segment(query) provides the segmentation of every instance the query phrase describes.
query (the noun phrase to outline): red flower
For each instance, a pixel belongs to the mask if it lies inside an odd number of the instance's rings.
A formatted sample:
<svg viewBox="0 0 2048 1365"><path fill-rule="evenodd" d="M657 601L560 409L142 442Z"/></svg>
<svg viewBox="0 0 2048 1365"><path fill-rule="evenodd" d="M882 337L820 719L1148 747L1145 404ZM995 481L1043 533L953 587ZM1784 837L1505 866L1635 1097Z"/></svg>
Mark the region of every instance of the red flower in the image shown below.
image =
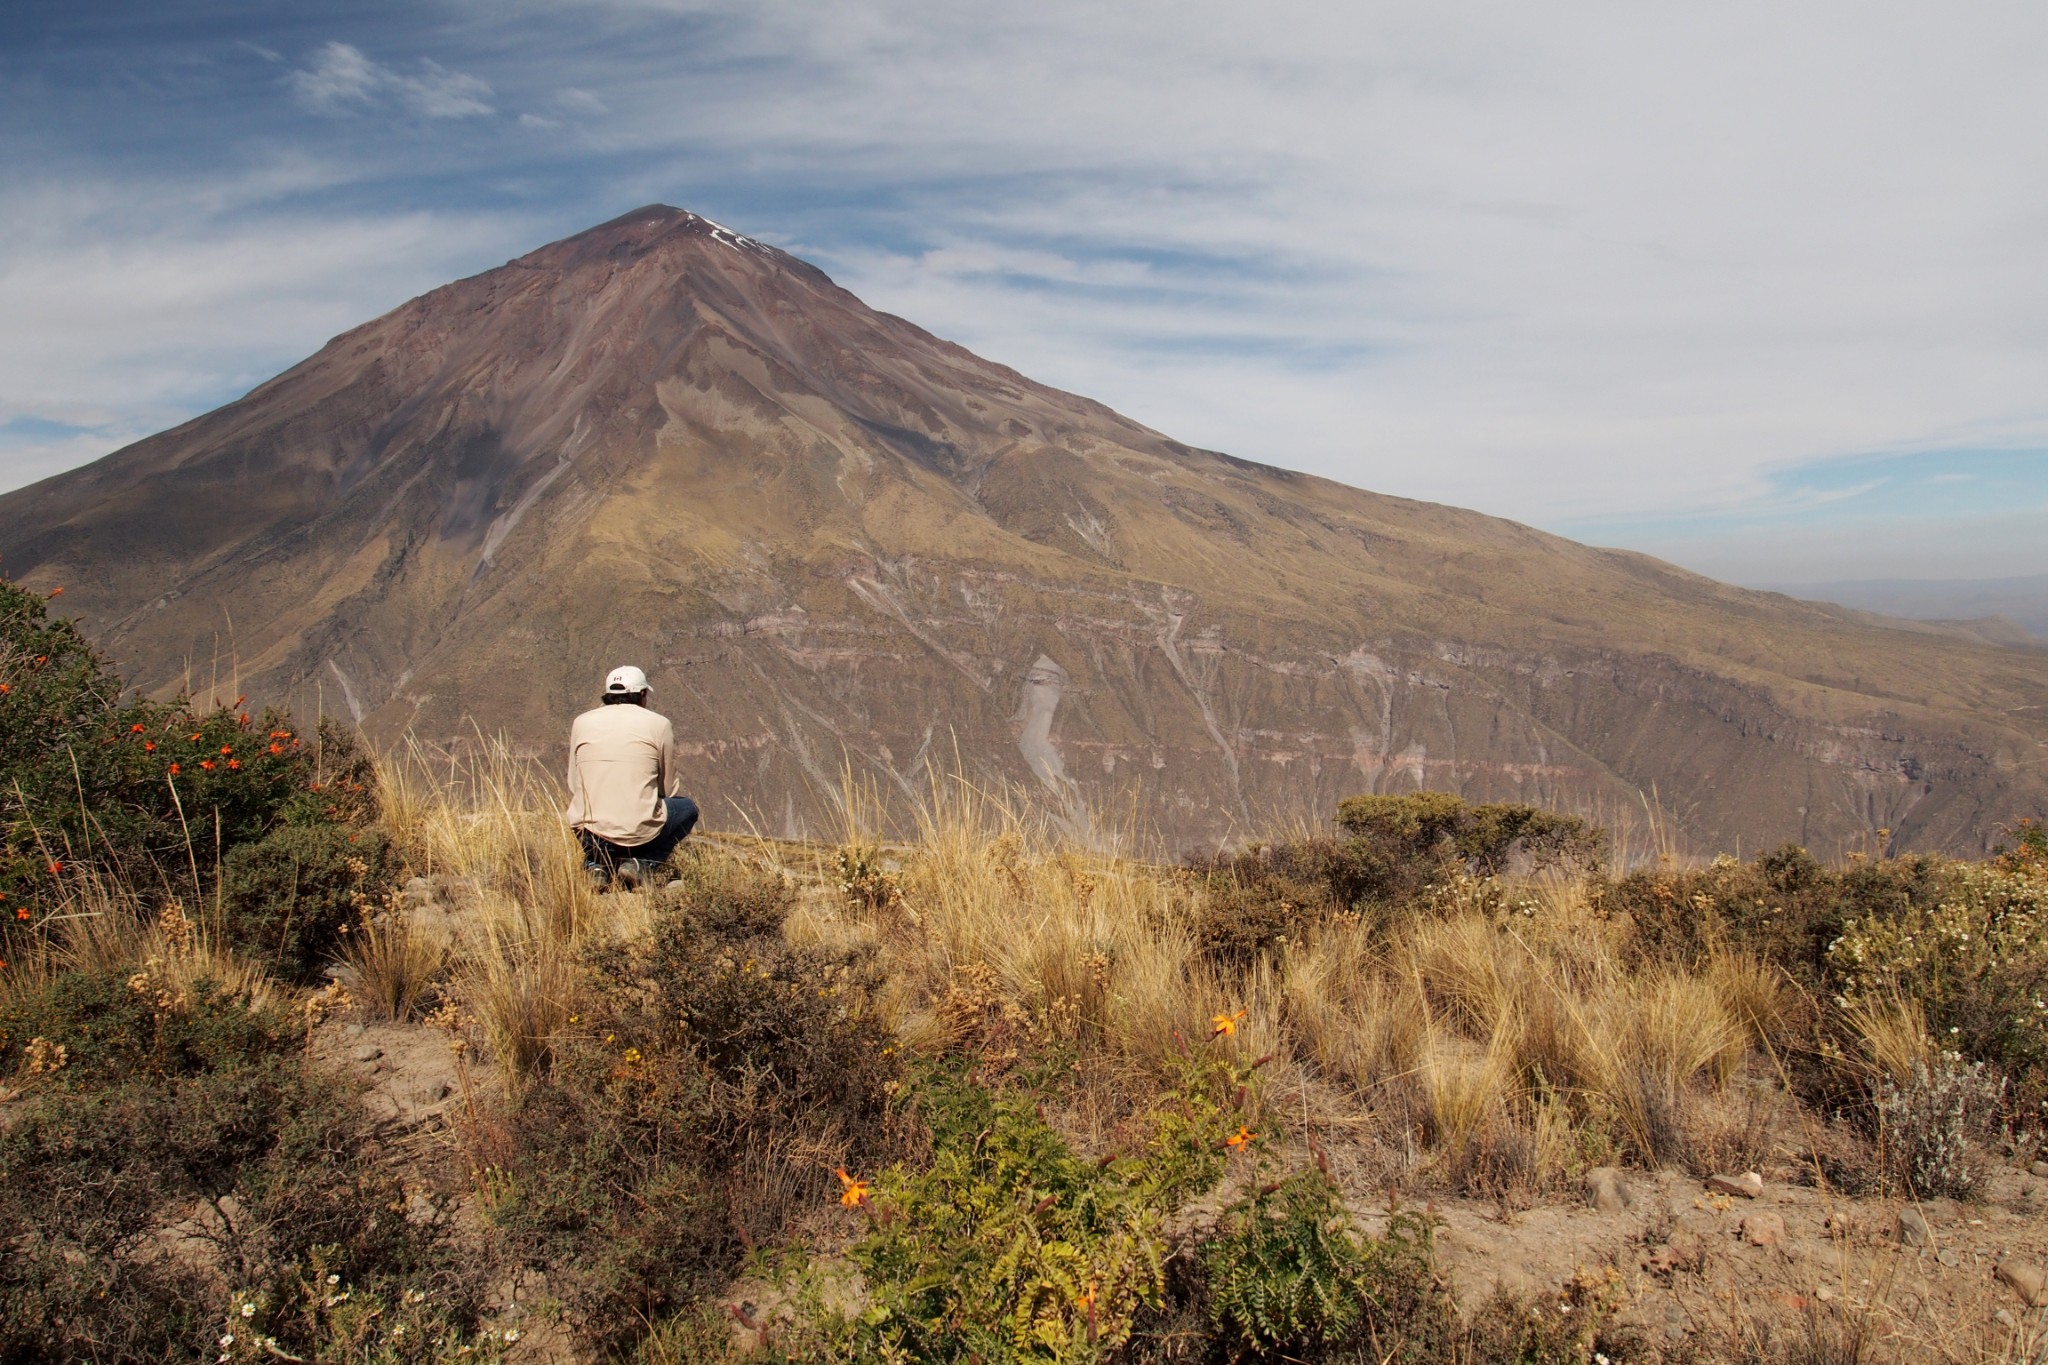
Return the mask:
<svg viewBox="0 0 2048 1365"><path fill-rule="evenodd" d="M245 712L241 712L238 718L239 724L246 726L250 723L250 716Z"/></svg>

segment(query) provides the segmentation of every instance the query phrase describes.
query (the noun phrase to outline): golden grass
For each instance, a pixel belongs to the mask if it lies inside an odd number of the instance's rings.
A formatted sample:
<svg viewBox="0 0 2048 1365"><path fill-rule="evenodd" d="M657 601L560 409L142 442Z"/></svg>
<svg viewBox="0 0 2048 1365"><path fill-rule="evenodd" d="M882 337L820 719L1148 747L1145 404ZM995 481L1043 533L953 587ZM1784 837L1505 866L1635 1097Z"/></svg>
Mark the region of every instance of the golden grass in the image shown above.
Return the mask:
<svg viewBox="0 0 2048 1365"><path fill-rule="evenodd" d="M421 929L401 912L369 924L350 937L340 957L350 974L350 992L359 1007L374 1018L401 1021L411 1018L434 988L448 957L448 945Z"/></svg>
<svg viewBox="0 0 2048 1365"><path fill-rule="evenodd" d="M1461 880L1390 935L1340 916L1246 971L1228 971L1202 958L1193 932L1207 895L1199 880L1107 848L1079 846L1025 800L955 780L934 780L911 841L886 845L878 835L880 802L847 783L843 853L747 836L698 836L695 856L768 864L791 876L801 893L783 932L795 943L876 944L890 974L881 1006L913 1049L981 1049L992 1058L1057 1046L1077 1059L1093 1113L1144 1102L1190 1045L1273 1059L1263 1072L1270 1102L1341 1109L1345 1122L1369 1112L1447 1153L1513 1148L1518 1179L1554 1182L1587 1153L1618 1147L1655 1163L1681 1154L1692 1095L1723 1085L1784 1028L1791 994L1767 967L1727 952L1691 971L1632 965L1625 924L1598 914L1578 882L1551 873L1512 888ZM383 770L387 817L414 868L467 883L474 921L450 971L452 992L513 1085L539 1070L582 995L578 955L594 935L639 935L651 924L652 896L591 893L550 772L481 738L458 756L411 747ZM1211 1040L1216 1015L1232 1019L1229 1035ZM849 888L846 869L858 865L866 883Z"/></svg>
<svg viewBox="0 0 2048 1365"><path fill-rule="evenodd" d="M452 996L477 1029L506 1082L516 1088L546 1066L554 1038L577 1009L583 981L576 960L595 934L630 933L645 926L649 899L643 894L598 895L584 875L581 850L562 817L564 795L548 770L499 739L480 737L458 750L434 750L412 742L380 763L379 778L386 819L401 855L416 872L462 884L468 935L450 970ZM423 965L428 948L421 942L401 937L386 965L407 970Z"/></svg>

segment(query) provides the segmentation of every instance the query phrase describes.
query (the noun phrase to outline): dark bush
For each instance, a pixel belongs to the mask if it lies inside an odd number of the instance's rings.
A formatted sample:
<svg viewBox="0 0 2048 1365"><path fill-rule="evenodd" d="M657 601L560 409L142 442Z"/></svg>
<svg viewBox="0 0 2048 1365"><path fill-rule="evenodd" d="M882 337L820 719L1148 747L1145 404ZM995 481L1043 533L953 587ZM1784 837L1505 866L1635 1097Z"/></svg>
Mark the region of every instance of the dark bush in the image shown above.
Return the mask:
<svg viewBox="0 0 2048 1365"><path fill-rule="evenodd" d="M1562 865L1589 869L1605 848L1605 833L1579 819L1524 805L1470 805L1446 793L1423 792L1405 796L1358 796L1341 802L1336 819L1346 838L1310 838L1250 847L1238 853L1193 861L1190 866L1207 893L1193 928L1199 948L1212 962L1241 968L1285 939L1299 940L1334 915L1353 915L1372 929L1414 912L1422 892L1463 872L1494 876L1519 856L1540 867Z"/></svg>
<svg viewBox="0 0 2048 1365"><path fill-rule="evenodd" d="M378 830L324 824L282 825L259 839L233 848L223 863L220 893L223 928L231 944L282 978L303 984L316 980L339 947L344 934L362 923L365 911L390 889L396 867L388 838Z"/></svg>
<svg viewBox="0 0 2048 1365"><path fill-rule="evenodd" d="M1819 863L1796 845L1787 845L1744 864L1725 857L1699 870L1644 869L1597 890L1604 909L1627 916L1634 926L1636 950L1643 959L1694 965L1715 951L1735 947L1788 971L1808 991L1823 992L1828 981L1828 949L1852 920L1874 915L1887 919L1938 903L1952 883L1955 864L1924 856L1854 864L1839 870Z"/></svg>
<svg viewBox="0 0 2048 1365"><path fill-rule="evenodd" d="M200 985L181 1000L142 972L133 985L115 975L67 974L9 1010L7 1029L43 1041L42 1055L63 1060L30 1076L27 1105L0 1133L0 1226L14 1234L0 1263L0 1359L140 1361L210 1358L227 1289L254 1293L288 1278L315 1251L359 1283L399 1278L454 1290L474 1309L474 1284L441 1256L434 1238L402 1217L405 1193L364 1130L361 1113L347 1085L306 1071L298 1054L303 1037L296 1022L280 1012L248 1009ZM306 1345L281 1334L286 1351Z"/></svg>
<svg viewBox="0 0 2048 1365"><path fill-rule="evenodd" d="M873 1010L878 974L870 955L790 946L779 933L794 898L780 878L708 858L685 864L646 943L607 946L590 957L597 998L579 1036L558 1039L551 1085L531 1087L513 1115L505 1186L491 1213L516 1259L549 1270L550 1293L560 1297L591 1346L616 1351L658 1318L729 1275L747 1248L782 1238L796 1213L831 1203L834 1167L870 1165L894 1149L896 1128L887 1101L898 1070L889 1034Z"/></svg>
<svg viewBox="0 0 2048 1365"><path fill-rule="evenodd" d="M1518 854L1540 867L1567 864L1589 869L1606 852L1606 833L1582 819L1523 804L1492 803L1473 806L1450 794L1426 791L1404 796L1366 795L1342 800L1335 819L1340 828L1394 863L1439 862L1461 864L1480 876L1502 873Z"/></svg>
<svg viewBox="0 0 2048 1365"><path fill-rule="evenodd" d="M64 1066L49 1074L46 1086L69 1090L115 1085L132 1080L178 1078L248 1064L293 1050L300 1039L274 1011L251 1010L241 1001L221 994L217 986L201 981L174 999L167 984L147 973L73 971L57 974L36 991L21 991L0 1002L0 1075L21 1069L24 1049L35 1037L64 1050Z"/></svg>

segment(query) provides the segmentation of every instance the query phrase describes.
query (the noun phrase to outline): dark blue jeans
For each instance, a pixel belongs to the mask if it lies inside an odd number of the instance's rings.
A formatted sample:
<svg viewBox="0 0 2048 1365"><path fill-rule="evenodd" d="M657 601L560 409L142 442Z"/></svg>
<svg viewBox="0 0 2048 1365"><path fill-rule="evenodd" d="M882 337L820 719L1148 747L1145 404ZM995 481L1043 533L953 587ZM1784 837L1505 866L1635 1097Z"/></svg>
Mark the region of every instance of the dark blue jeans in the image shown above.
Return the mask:
<svg viewBox="0 0 2048 1365"><path fill-rule="evenodd" d="M675 848L693 829L699 818L699 807L688 797L663 797L666 814L665 825L654 837L640 845L620 845L584 830L578 832L587 860L612 871L621 860L634 859L657 865L666 862Z"/></svg>

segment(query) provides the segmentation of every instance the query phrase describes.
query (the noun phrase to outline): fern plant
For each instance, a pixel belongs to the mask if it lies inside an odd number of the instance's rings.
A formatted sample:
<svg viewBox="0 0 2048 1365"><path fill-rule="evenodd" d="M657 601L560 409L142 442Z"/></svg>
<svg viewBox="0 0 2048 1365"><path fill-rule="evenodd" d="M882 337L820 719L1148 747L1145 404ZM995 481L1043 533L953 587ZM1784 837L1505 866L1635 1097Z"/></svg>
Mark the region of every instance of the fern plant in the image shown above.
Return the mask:
<svg viewBox="0 0 2048 1365"><path fill-rule="evenodd" d="M1243 1356L1340 1341L1358 1325L1368 1306L1381 1245L1367 1240L1356 1228L1334 1182L1319 1170L1307 1169L1279 1181L1260 1185L1223 1213L1214 1236L1201 1247L1200 1257L1207 1279L1209 1321Z"/></svg>

